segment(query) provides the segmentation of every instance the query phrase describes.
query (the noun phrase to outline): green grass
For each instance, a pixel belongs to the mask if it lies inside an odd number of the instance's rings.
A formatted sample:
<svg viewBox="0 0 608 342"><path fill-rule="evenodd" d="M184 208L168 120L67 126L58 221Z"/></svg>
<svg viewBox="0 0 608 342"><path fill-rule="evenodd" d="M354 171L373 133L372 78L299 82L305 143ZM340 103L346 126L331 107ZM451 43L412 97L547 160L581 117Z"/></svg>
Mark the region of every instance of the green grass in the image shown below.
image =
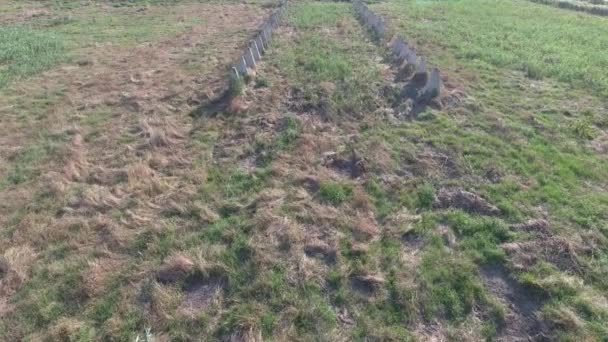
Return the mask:
<svg viewBox="0 0 608 342"><path fill-rule="evenodd" d="M423 184L418 190L418 207L421 208L429 208L431 207L434 200L435 192L435 191L434 187L430 184Z"/></svg>
<svg viewBox="0 0 608 342"><path fill-rule="evenodd" d="M33 30L25 27L13 26L4 26L0 28L0 88L6 86L9 81L18 79L38 73L48 68L66 57L66 51L62 37L56 33Z"/></svg>
<svg viewBox="0 0 608 342"><path fill-rule="evenodd" d="M302 4L298 6L295 10L291 11L290 22L296 29L305 30L317 30L321 27L326 26L330 27L335 26L348 15L349 8L348 4L336 3L327 2L329 3L310 4L312 3Z"/></svg>
<svg viewBox="0 0 608 342"><path fill-rule="evenodd" d="M84 47L91 47L103 43L110 43L118 45L129 46L157 39L163 36L168 36L185 30L200 19L195 18L179 21L175 20L177 15L169 6L162 14L140 15L135 15L127 9L118 8L110 10L108 14L101 15L93 9L85 8L75 13L71 20L58 23L44 30L56 33L64 37L66 46L71 50L77 50Z"/></svg>
<svg viewBox="0 0 608 342"><path fill-rule="evenodd" d="M0 179L0 190L10 186L14 186L29 181L41 174L40 165L51 157L59 158L62 151L61 147L68 141L69 136L62 134L58 134L40 133L38 140L17 153L12 160L11 165L6 175Z"/></svg>
<svg viewBox="0 0 608 342"><path fill-rule="evenodd" d="M36 275L17 295L19 313L15 319L22 324L23 328L33 331L47 325L62 316L72 314L78 311L83 299L80 286L82 279L82 272L86 264L82 258L50 260L50 263L36 270Z"/></svg>
<svg viewBox="0 0 608 342"><path fill-rule="evenodd" d="M282 37L277 40L276 60L280 63L281 69L289 78L293 87L301 91L305 107L316 107L327 117L336 118L340 115L361 115L371 111L376 107L373 95L377 90L380 80L379 69L369 64L369 56L374 54L375 46L359 38L365 34L354 20L349 3L322 3L318 4L306 3L295 5L288 18L288 24L296 29L299 44L294 45ZM320 84L325 84L325 89L318 88ZM359 53L351 53L354 49Z"/></svg>
<svg viewBox="0 0 608 342"><path fill-rule="evenodd" d="M353 191L352 187L349 185L336 182L324 182L320 184L319 193L321 199L335 205L340 204L348 200L352 197Z"/></svg>
<svg viewBox="0 0 608 342"><path fill-rule="evenodd" d="M606 19L599 17L582 15L522 0L503 2L486 0L448 1L420 1L398 0L373 7L395 19L394 25L405 32L409 39L435 43L452 50L459 59L482 61L496 66L525 71L532 78L551 77L596 91L604 96L608 96L608 78L603 71L608 66L604 52L608 45L608 36L599 37L596 33L605 29Z"/></svg>
<svg viewBox="0 0 608 342"><path fill-rule="evenodd" d="M285 149L290 147L294 145L297 140L300 136L301 132L301 125L296 118L291 116L285 117L283 126L276 140L277 148L280 149Z"/></svg>
<svg viewBox="0 0 608 342"><path fill-rule="evenodd" d="M586 284L584 288L573 289L566 285L567 273L553 265L550 272L537 267L524 274L524 284L550 293L551 300L546 304L545 318L553 327L557 337L566 339L571 336L566 327L574 322L578 333L591 339L605 339L606 331L596 328L606 312L595 305L581 310L579 303L587 298L603 298L607 293L598 275L605 270L608 199L604 190L607 178L606 157L590 149L589 144L606 126L601 104L608 88L605 76L600 72L606 65L600 51L607 42L604 38L596 39L594 33L606 26L605 19L560 10L523 1L501 2L474 0L448 2L396 0L373 5L375 9L390 17L397 31L409 40L417 43L418 50L440 66L442 71L469 96L462 105L439 112L428 120L372 127L364 132L369 141L383 140L398 160L417 160L416 155L430 148L448 151L460 172L478 177L476 181L461 177L434 179L432 187L458 186L480 194L501 209L504 214L499 218L484 218L457 211L424 214L424 233L433 237L437 223L448 225L456 236L458 256L465 260L449 267L510 261L500 244L535 238L524 234L513 234L508 225L547 214L552 233L574 240L587 234L602 236L594 257L578 255L577 259L585 271L571 278ZM484 300L474 291L476 280L456 284L423 270L422 276L430 285L425 312L463 318L472 302ZM400 187L417 193L419 201L409 204L410 209L427 207L433 193L429 185L413 187L411 183L429 184L428 177L420 176ZM497 170L502 176L491 183L486 177L488 170ZM389 217L397 208L384 205L381 215ZM371 194L393 193L400 190L380 187ZM426 260L430 270L451 273ZM576 98L577 108L572 110L566 98ZM543 280L552 277L556 282Z"/></svg>
<svg viewBox="0 0 608 342"><path fill-rule="evenodd" d="M462 320L472 311L476 303L483 300L484 290L480 280L475 277L475 267L460 258L452 258L439 248L435 247L424 255L420 267L420 276L422 292L422 299L424 314L428 320L439 315L451 320Z"/></svg>
<svg viewBox="0 0 608 342"><path fill-rule="evenodd" d="M491 263L504 262L505 256L504 251L500 248L500 244L512 240L513 234L503 220L492 218L474 216L458 211L453 211L448 213L444 219L452 228L457 235L460 243L459 247L469 254L471 259L479 263Z"/></svg>

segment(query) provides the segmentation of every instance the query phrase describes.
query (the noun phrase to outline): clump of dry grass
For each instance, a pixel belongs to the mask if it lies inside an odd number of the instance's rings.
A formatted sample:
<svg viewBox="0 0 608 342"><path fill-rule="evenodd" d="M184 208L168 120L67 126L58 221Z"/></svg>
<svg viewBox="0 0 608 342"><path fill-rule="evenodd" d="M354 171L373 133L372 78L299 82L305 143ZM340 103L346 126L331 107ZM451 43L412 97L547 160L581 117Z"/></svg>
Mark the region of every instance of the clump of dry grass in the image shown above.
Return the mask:
<svg viewBox="0 0 608 342"><path fill-rule="evenodd" d="M106 187L97 185L92 185L86 188L80 196L75 198L70 199L69 204L72 209L79 210L97 212L102 212L122 207L123 202L123 198L116 194Z"/></svg>
<svg viewBox="0 0 608 342"><path fill-rule="evenodd" d="M116 274L117 271L120 270L124 263L118 256L108 255L88 262L89 267L84 276L84 282L83 287L88 296L92 298L96 298L105 292L109 283Z"/></svg>
<svg viewBox="0 0 608 342"><path fill-rule="evenodd" d="M521 270L528 270L539 261L549 261L562 270L573 272L581 272L581 266L578 259L580 254L584 254L588 251L574 240L565 238L560 236L546 236L536 239L527 241L506 243L502 245L503 250L509 255L515 268Z"/></svg>
<svg viewBox="0 0 608 342"><path fill-rule="evenodd" d="M175 145L184 139L184 135L179 132L177 125L167 120L156 120L149 118L144 118L133 129L133 133L147 140L147 145L153 148L170 147Z"/></svg>
<svg viewBox="0 0 608 342"><path fill-rule="evenodd" d="M3 257L8 270L16 275L19 282L21 283L29 278L29 272L33 262L37 258L37 253L28 245L22 245L9 248L4 252Z"/></svg>
<svg viewBox="0 0 608 342"><path fill-rule="evenodd" d="M30 278L30 271L38 254L28 245L22 245L9 248L0 256L0 318L10 313L13 307L10 301L11 296Z"/></svg>
<svg viewBox="0 0 608 342"><path fill-rule="evenodd" d="M482 214L483 215L497 215L501 213L500 209L495 206L480 196L471 192L460 189L449 190L451 189L442 188L437 193L433 205L436 208L458 208L469 212Z"/></svg>
<svg viewBox="0 0 608 342"><path fill-rule="evenodd" d="M112 186L117 184L127 179L128 175L127 171L122 168L118 168L114 169L101 166L94 166L89 172L86 181L90 183L107 186Z"/></svg>
<svg viewBox="0 0 608 342"><path fill-rule="evenodd" d="M84 153L84 140L82 134L75 134L68 148L68 153L67 160L63 169L63 173L66 179L70 181L83 181L86 177L86 172L88 165Z"/></svg>
<svg viewBox="0 0 608 342"><path fill-rule="evenodd" d="M54 325L49 328L48 335L45 339L40 340L68 341L75 338L79 335L83 333L83 329L91 329L83 321L73 318L63 317L58 320Z"/></svg>
<svg viewBox="0 0 608 342"><path fill-rule="evenodd" d="M178 281L183 280L194 270L195 266L194 262L187 257L181 254L177 254L170 257L156 273L156 278L159 282L164 283L173 283Z"/></svg>
<svg viewBox="0 0 608 342"><path fill-rule="evenodd" d="M351 226L351 230L354 235L356 239L364 241L374 240L380 236L380 230L376 221L375 217L369 213L358 213L357 217L352 221Z"/></svg>

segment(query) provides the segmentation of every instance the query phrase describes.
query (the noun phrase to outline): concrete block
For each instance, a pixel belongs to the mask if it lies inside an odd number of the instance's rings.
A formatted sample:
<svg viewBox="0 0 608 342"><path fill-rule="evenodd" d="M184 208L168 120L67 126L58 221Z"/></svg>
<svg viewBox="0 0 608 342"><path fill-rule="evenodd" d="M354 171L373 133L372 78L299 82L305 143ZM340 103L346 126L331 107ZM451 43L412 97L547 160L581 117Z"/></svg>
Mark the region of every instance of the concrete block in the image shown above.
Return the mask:
<svg viewBox="0 0 608 342"><path fill-rule="evenodd" d="M404 40L399 36L395 39L395 40L392 47L392 51L394 55L399 56L403 48L406 44Z"/></svg>
<svg viewBox="0 0 608 342"><path fill-rule="evenodd" d="M442 81L441 81L439 69L433 68L430 75L428 82L423 90L423 94L425 98L429 99L437 97L440 95L442 85Z"/></svg>
<svg viewBox="0 0 608 342"><path fill-rule="evenodd" d="M256 63L260 61L261 59L261 55L257 46L256 42L253 39L250 43L250 47L252 51Z"/></svg>
<svg viewBox="0 0 608 342"><path fill-rule="evenodd" d="M249 68L254 69L256 66L256 62L253 51L252 51L251 47L248 47L245 51L244 55L245 57L246 66Z"/></svg>
<svg viewBox="0 0 608 342"><path fill-rule="evenodd" d="M408 64L417 65L417 60L418 58L416 52L413 50L408 48L409 52L406 57L406 60Z"/></svg>
<svg viewBox="0 0 608 342"><path fill-rule="evenodd" d="M387 29L385 24L381 21L376 25L375 30L376 34L380 37L384 37L384 36L386 33Z"/></svg>
<svg viewBox="0 0 608 342"><path fill-rule="evenodd" d="M235 67L239 74L243 76L246 75L247 75L247 65L244 54L239 59L235 65Z"/></svg>
<svg viewBox="0 0 608 342"><path fill-rule="evenodd" d="M258 49L261 55L262 54L266 51L265 50L264 43L262 38L262 34L261 33L256 36L255 41Z"/></svg>
<svg viewBox="0 0 608 342"><path fill-rule="evenodd" d="M427 71L427 64L426 59L425 57L421 57L419 62L416 67L416 73L426 73Z"/></svg>
<svg viewBox="0 0 608 342"><path fill-rule="evenodd" d="M266 49L269 47L269 40L268 31L266 26L264 26L260 34L261 39L265 50Z"/></svg>

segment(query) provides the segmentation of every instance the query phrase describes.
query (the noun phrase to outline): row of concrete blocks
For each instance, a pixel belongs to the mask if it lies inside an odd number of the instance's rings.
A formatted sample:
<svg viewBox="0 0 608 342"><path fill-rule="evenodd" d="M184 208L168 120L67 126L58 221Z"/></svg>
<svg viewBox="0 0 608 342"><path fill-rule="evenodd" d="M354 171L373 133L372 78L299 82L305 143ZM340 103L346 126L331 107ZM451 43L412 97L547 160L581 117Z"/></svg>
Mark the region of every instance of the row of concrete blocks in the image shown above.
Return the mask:
<svg viewBox="0 0 608 342"><path fill-rule="evenodd" d="M233 78L239 78L248 75L248 69L255 69L256 65L261 61L262 56L270 46L273 31L279 24L281 18L287 8L287 0L281 0L278 8L265 20L260 29L244 50L242 54L235 62L232 67L231 74Z"/></svg>
<svg viewBox="0 0 608 342"><path fill-rule="evenodd" d="M369 9L362 1L358 0L353 0L353 5L358 15L364 24L370 28L376 34L378 38L383 39L387 32L387 27L383 19L371 11Z"/></svg>
<svg viewBox="0 0 608 342"><path fill-rule="evenodd" d="M428 75L426 58L417 56L416 52L408 46L408 43L399 35L392 38L390 44L392 56L399 62L404 62L414 67L415 71L414 79L419 80L423 80L425 83L420 94L426 98L431 98L439 96L441 87L441 80L439 71L436 67L431 70L430 75ZM378 38L382 40L388 32L387 26L383 19L374 13L360 0L353 0L353 5L357 14L364 25L371 29Z"/></svg>

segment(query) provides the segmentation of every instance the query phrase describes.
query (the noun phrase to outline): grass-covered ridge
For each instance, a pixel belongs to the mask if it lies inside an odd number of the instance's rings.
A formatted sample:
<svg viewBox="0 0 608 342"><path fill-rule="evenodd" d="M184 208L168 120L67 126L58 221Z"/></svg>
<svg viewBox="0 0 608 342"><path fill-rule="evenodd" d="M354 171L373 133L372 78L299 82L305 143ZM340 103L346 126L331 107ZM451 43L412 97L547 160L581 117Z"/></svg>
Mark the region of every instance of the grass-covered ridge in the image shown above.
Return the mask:
<svg viewBox="0 0 608 342"><path fill-rule="evenodd" d="M363 40L354 39L364 33L357 26L353 27L352 14L348 4L336 3L322 3L316 4L304 3L295 6L290 19L296 34L297 44L292 44L289 37L281 37L279 44L282 44L278 56L281 68L295 84L297 96L302 98L305 106L320 109L328 116L336 118L336 115L360 115L370 111L374 104L373 95L380 85L379 69L368 60L376 48ZM354 38L345 42L343 36L347 35ZM319 89L318 85L325 85Z"/></svg>

